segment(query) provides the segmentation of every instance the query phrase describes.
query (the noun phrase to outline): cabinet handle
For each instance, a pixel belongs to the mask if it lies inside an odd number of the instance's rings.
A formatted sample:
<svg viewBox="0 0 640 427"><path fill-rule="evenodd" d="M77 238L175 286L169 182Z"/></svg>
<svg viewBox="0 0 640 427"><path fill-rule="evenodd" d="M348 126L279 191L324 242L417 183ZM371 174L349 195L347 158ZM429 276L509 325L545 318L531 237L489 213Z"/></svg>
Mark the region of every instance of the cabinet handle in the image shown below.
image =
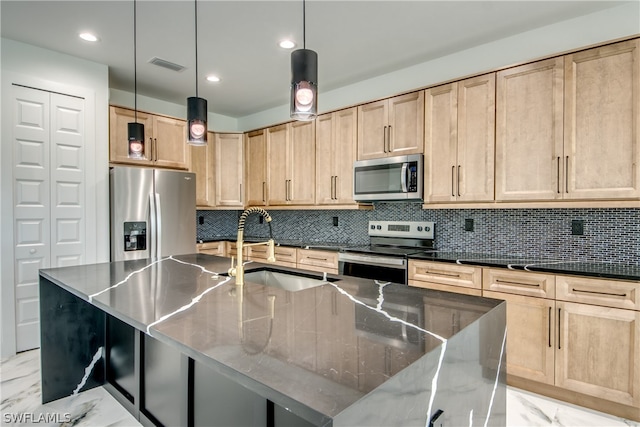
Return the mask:
<svg viewBox="0 0 640 427"><path fill-rule="evenodd" d="M424 270L425 274L430 274L444 276L458 278L460 278L460 274L451 273L439 272L430 271L426 269Z"/></svg>
<svg viewBox="0 0 640 427"><path fill-rule="evenodd" d="M331 199L334 200L335 200L335 180L336 176L332 176L331 179Z"/></svg>
<svg viewBox="0 0 640 427"><path fill-rule="evenodd" d="M455 197L455 165L452 166L451 179L451 186L452 192L451 190L452 197Z"/></svg>
<svg viewBox="0 0 640 427"><path fill-rule="evenodd" d="M560 351L561 347L561 308L558 308L558 348Z"/></svg>
<svg viewBox="0 0 640 427"><path fill-rule="evenodd" d="M242 185L240 182L239 187L239 196L240 200L238 201L242 202L244 198L243 196L242 189Z"/></svg>
<svg viewBox="0 0 640 427"><path fill-rule="evenodd" d="M496 278L495 283L500 284L518 286L525 286L539 288L541 284L535 284L523 283L511 281L497 279Z"/></svg>
<svg viewBox="0 0 640 427"><path fill-rule="evenodd" d="M457 174L457 194L459 198L461 196L460 191L460 173L461 167L462 166L458 165Z"/></svg>
<svg viewBox="0 0 640 427"><path fill-rule="evenodd" d="M154 149L153 138L151 137L149 138L150 154L150 160L152 161L156 160L154 158Z"/></svg>
<svg viewBox="0 0 640 427"><path fill-rule="evenodd" d="M557 159L557 193L560 194L560 156L558 156Z"/></svg>
<svg viewBox="0 0 640 427"><path fill-rule="evenodd" d="M392 127L393 126L389 125L387 130L388 134L387 138L388 144L388 152L390 152L390 154L393 150L392 137L391 139L392 133Z"/></svg>
<svg viewBox="0 0 640 427"><path fill-rule="evenodd" d="M552 347L551 336L552 320L551 322L552 309L553 308L549 307L548 322L548 345L550 349Z"/></svg>
<svg viewBox="0 0 640 427"><path fill-rule="evenodd" d="M566 156L565 161L565 192L568 193L569 193L568 185L569 169L569 156Z"/></svg>
<svg viewBox="0 0 640 427"><path fill-rule="evenodd" d="M155 157L154 160L157 161L158 159L158 147L157 138L152 139L154 140L155 153Z"/></svg>
<svg viewBox="0 0 640 427"><path fill-rule="evenodd" d="M266 182L263 181L262 186L262 201L265 202L266 202Z"/></svg>
<svg viewBox="0 0 640 427"><path fill-rule="evenodd" d="M337 194L338 188L337 190L338 180L338 176L335 176L334 185L334 192L335 200L338 200L338 196Z"/></svg>
<svg viewBox="0 0 640 427"><path fill-rule="evenodd" d="M311 256L307 256L307 259L313 260L324 261L328 261L328 260L325 256L325 258Z"/></svg>
<svg viewBox="0 0 640 427"><path fill-rule="evenodd" d="M384 153L387 153L387 126L384 126L383 133L383 149Z"/></svg>
<svg viewBox="0 0 640 427"><path fill-rule="evenodd" d="M572 292L589 294L607 296L624 298L627 297L627 293L618 293L610 292L596 291L582 290L580 289L572 288Z"/></svg>
<svg viewBox="0 0 640 427"><path fill-rule="evenodd" d="M289 185L288 187L288 180L285 180L285 201L286 201L290 200L288 198Z"/></svg>

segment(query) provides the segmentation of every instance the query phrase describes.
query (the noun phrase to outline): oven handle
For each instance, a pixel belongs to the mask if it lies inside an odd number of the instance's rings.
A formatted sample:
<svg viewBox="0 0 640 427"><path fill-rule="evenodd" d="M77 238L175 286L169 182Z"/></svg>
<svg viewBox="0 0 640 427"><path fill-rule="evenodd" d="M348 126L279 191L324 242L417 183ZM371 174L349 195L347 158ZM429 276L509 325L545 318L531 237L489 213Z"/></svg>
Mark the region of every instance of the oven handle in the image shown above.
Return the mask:
<svg viewBox="0 0 640 427"><path fill-rule="evenodd" d="M372 256L359 254L345 253L339 253L339 262L345 262L392 268L401 269L406 269L406 258Z"/></svg>

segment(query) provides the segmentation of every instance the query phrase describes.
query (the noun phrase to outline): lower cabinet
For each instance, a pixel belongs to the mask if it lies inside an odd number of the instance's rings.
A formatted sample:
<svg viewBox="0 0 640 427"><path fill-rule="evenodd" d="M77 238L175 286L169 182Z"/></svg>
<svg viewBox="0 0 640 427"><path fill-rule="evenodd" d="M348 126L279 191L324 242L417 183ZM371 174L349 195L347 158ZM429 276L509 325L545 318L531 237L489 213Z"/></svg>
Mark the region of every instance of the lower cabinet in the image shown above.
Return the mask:
<svg viewBox="0 0 640 427"><path fill-rule="evenodd" d="M197 244L197 250L199 253L203 253L211 255L222 256L226 256L226 241L218 241L214 242L209 242Z"/></svg>

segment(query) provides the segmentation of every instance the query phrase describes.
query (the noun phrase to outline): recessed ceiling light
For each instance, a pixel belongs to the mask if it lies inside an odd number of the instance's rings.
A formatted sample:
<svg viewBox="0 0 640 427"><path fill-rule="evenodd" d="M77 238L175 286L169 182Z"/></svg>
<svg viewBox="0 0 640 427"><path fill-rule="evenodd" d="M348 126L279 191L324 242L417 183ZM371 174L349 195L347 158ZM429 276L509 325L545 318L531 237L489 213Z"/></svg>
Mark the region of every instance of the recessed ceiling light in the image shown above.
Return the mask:
<svg viewBox="0 0 640 427"><path fill-rule="evenodd" d="M291 49L297 45L292 41L287 39L288 40L283 40L279 42L279 46L282 48L287 49Z"/></svg>
<svg viewBox="0 0 640 427"><path fill-rule="evenodd" d="M78 36L85 41L94 42L98 41L98 37L93 34L86 32L78 34L80 35Z"/></svg>
<svg viewBox="0 0 640 427"><path fill-rule="evenodd" d="M208 75L206 79L210 82L219 82L220 80L221 79L217 76L213 75Z"/></svg>

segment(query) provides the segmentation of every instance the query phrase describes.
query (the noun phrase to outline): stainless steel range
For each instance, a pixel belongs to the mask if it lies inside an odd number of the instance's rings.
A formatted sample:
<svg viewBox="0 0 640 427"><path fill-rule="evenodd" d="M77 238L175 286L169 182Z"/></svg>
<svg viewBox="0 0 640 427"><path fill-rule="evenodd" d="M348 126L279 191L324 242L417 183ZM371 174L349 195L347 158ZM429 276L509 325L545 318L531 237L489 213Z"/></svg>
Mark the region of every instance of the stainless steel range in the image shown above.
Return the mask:
<svg viewBox="0 0 640 427"><path fill-rule="evenodd" d="M387 281L403 284L407 284L407 255L422 252L434 250L434 232L435 226L433 222L391 221L369 221L368 232L370 239L370 245L364 246L343 248L339 255L339 273L343 275Z"/></svg>

